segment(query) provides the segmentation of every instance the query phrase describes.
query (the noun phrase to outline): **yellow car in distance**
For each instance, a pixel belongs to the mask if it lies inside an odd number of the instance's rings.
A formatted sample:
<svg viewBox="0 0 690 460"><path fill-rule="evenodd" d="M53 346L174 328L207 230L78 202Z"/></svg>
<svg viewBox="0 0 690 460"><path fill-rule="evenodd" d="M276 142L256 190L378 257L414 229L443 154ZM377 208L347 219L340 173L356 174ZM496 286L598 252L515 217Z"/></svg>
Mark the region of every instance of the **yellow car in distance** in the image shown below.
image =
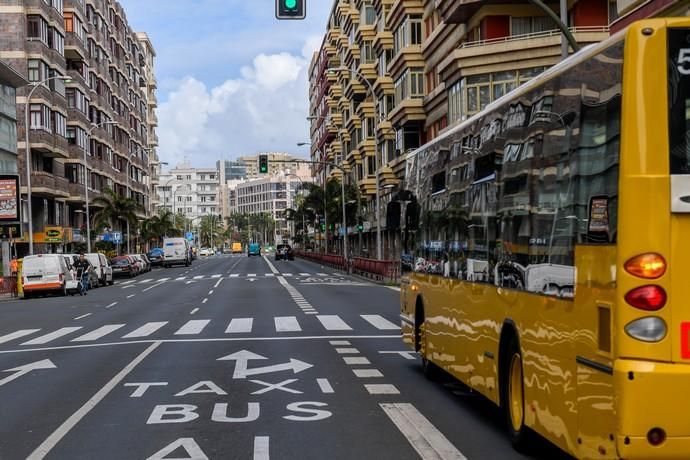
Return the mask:
<svg viewBox="0 0 690 460"><path fill-rule="evenodd" d="M236 243L232 243L232 253L235 254L240 254L243 252L242 248L242 244L238 242L234 242Z"/></svg>

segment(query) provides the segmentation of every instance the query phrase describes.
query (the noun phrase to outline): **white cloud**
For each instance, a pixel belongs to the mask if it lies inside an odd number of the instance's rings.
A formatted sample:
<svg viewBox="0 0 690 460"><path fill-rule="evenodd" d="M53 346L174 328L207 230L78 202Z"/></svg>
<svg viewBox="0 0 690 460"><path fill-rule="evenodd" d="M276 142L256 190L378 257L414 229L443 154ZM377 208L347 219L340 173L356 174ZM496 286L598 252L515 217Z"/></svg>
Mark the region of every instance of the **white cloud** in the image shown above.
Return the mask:
<svg viewBox="0 0 690 460"><path fill-rule="evenodd" d="M321 44L310 38L302 50L302 57L283 52L278 54L260 54L254 58L252 65L241 68L241 77L228 80L211 89L192 76L174 83L167 100L160 105L158 112L160 145L158 151L159 157L173 166L186 159L196 166L211 166L219 159L251 154L261 151L297 151L296 143L309 139L309 128L306 119L309 107L308 90L308 68L312 51Z"/></svg>

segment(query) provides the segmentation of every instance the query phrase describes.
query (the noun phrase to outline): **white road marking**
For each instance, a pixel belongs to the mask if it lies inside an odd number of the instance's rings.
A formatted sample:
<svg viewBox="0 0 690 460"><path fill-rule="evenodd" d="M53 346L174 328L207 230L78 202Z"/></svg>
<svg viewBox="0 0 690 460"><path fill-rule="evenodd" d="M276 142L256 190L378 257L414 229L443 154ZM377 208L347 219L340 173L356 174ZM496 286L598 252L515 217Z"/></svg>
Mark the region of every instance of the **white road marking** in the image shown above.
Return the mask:
<svg viewBox="0 0 690 460"><path fill-rule="evenodd" d="M190 320L177 331L176 330L175 335L189 335L198 334L202 332L205 327L209 324L210 320Z"/></svg>
<svg viewBox="0 0 690 460"><path fill-rule="evenodd" d="M379 370L375 369L353 369L353 373L359 378L372 378L383 377L383 375Z"/></svg>
<svg viewBox="0 0 690 460"><path fill-rule="evenodd" d="M203 304L207 303L208 299L209 298L205 298L202 300L202 304Z"/></svg>
<svg viewBox="0 0 690 460"><path fill-rule="evenodd" d="M160 342L155 342L138 356L124 368L79 409L61 425L27 457L27 460L39 460L45 458L50 452L69 432L76 425L101 401L141 362L161 344Z"/></svg>
<svg viewBox="0 0 690 460"><path fill-rule="evenodd" d="M340 346L350 345L352 344L348 341L340 340L333 340L328 343L335 346Z"/></svg>
<svg viewBox="0 0 690 460"><path fill-rule="evenodd" d="M239 274L231 274L230 273L229 278L238 278L239 276Z"/></svg>
<svg viewBox="0 0 690 460"><path fill-rule="evenodd" d="M145 284L150 282L154 280L152 279L144 279L139 282L139 284Z"/></svg>
<svg viewBox="0 0 690 460"><path fill-rule="evenodd" d="M329 276L328 274L324 273L316 273L317 276Z"/></svg>
<svg viewBox="0 0 690 460"><path fill-rule="evenodd" d="M164 282L160 282L158 283L153 285L149 287L142 290L142 292L146 292L161 285L165 283Z"/></svg>
<svg viewBox="0 0 690 460"><path fill-rule="evenodd" d="M258 275L254 274L247 274L247 277L250 278L254 278Z"/></svg>
<svg viewBox="0 0 690 460"><path fill-rule="evenodd" d="M86 313L86 314L79 316L73 319L75 320L79 320L87 317L93 314L91 313ZM2 343L1 338L0 339L0 343Z"/></svg>
<svg viewBox="0 0 690 460"><path fill-rule="evenodd" d="M219 287L218 286L222 283L223 279L222 277L221 279L220 279L215 283L214 287L214 289Z"/></svg>
<svg viewBox="0 0 690 460"><path fill-rule="evenodd" d="M359 315L364 319L376 328L380 330L397 330L401 327L389 321L380 315Z"/></svg>
<svg viewBox="0 0 690 460"><path fill-rule="evenodd" d="M96 340L125 326L125 324L113 324L103 326L91 332L71 340L73 342L79 342L92 341Z"/></svg>
<svg viewBox="0 0 690 460"><path fill-rule="evenodd" d="M168 323L166 320L162 322L151 322L147 323L135 330L123 336L122 338L135 338L146 337L152 334L157 331Z"/></svg>
<svg viewBox="0 0 690 460"><path fill-rule="evenodd" d="M214 292L213 288L212 290L209 291L208 295L212 295Z"/></svg>
<svg viewBox="0 0 690 460"><path fill-rule="evenodd" d="M359 350L355 348L336 348L336 352L339 354L358 354L359 352Z"/></svg>
<svg viewBox="0 0 690 460"><path fill-rule="evenodd" d="M186 279L186 276L183 276L176 278L175 281L181 281Z"/></svg>
<svg viewBox="0 0 690 460"><path fill-rule="evenodd" d="M379 354L397 354L404 358L408 360L415 360L417 357L417 353L413 351L403 350L405 351L379 351Z"/></svg>
<svg viewBox="0 0 690 460"><path fill-rule="evenodd" d="M344 360L346 364L351 365L367 365L371 364L369 360L365 357L343 357Z"/></svg>
<svg viewBox="0 0 690 460"><path fill-rule="evenodd" d="M365 388L369 394L400 394L399 390L393 385L389 384L364 384Z"/></svg>
<svg viewBox="0 0 690 460"><path fill-rule="evenodd" d="M294 275L291 273L282 273L282 276L287 277L291 277Z"/></svg>
<svg viewBox="0 0 690 460"><path fill-rule="evenodd" d="M411 404L407 403L381 403L380 406L401 432L407 439L420 456L422 460L466 460L465 456L424 416Z"/></svg>
<svg viewBox="0 0 690 460"><path fill-rule="evenodd" d="M315 315L319 313L315 311L306 311L305 314L311 315Z"/></svg>
<svg viewBox="0 0 690 460"><path fill-rule="evenodd" d="M112 302L112 303L106 306L105 308L108 309L118 304L118 302Z"/></svg>
<svg viewBox="0 0 690 460"><path fill-rule="evenodd" d="M189 313L192 315L193 315L199 311L199 310L198 306L197 308L195 308Z"/></svg>
<svg viewBox="0 0 690 460"><path fill-rule="evenodd" d="M236 318L231 320L225 332L226 333L250 333L252 330L253 322L253 318Z"/></svg>
<svg viewBox="0 0 690 460"><path fill-rule="evenodd" d="M222 274L215 274L211 276L212 279L216 279L222 277Z"/></svg>
<svg viewBox="0 0 690 460"><path fill-rule="evenodd" d="M127 284L135 283L137 281L135 280L126 280L128 281L124 281L118 284L128 285Z"/></svg>
<svg viewBox="0 0 690 460"><path fill-rule="evenodd" d="M34 333L40 331L40 329L27 329L25 330L19 330L9 334L0 337L0 344L8 342L12 340L20 338ZM74 320L79 319L78 317Z"/></svg>
<svg viewBox="0 0 690 460"><path fill-rule="evenodd" d="M197 275L196 277L195 275L193 279L198 280L198 279L202 279L205 277L202 275Z"/></svg>
<svg viewBox="0 0 690 460"><path fill-rule="evenodd" d="M162 278L158 280L158 282L163 283L170 280L170 278L166 277L167 278Z"/></svg>
<svg viewBox="0 0 690 460"><path fill-rule="evenodd" d="M317 315L316 317L322 324L326 330L352 330L352 328L346 323L337 315Z"/></svg>
<svg viewBox="0 0 690 460"><path fill-rule="evenodd" d="M308 273L299 273L299 276L307 276L307 277L311 275Z"/></svg>
<svg viewBox="0 0 690 460"><path fill-rule="evenodd" d="M322 393L326 394L330 393L334 393L334 390L327 378L317 378L317 383L321 389Z"/></svg>
<svg viewBox="0 0 690 460"><path fill-rule="evenodd" d="M288 316L286 317L274 317L275 326L276 332L287 332L300 331L302 330L295 316Z"/></svg>
<svg viewBox="0 0 690 460"><path fill-rule="evenodd" d="M270 438L267 436L256 436L254 439L254 447L253 460L269 460L269 448Z"/></svg>
<svg viewBox="0 0 690 460"><path fill-rule="evenodd" d="M135 295L135 294L130 294L132 295L129 295L125 298L130 299L136 296Z"/></svg>
<svg viewBox="0 0 690 460"><path fill-rule="evenodd" d="M56 339L72 333L78 330L82 329L82 327L64 327L53 332L28 341L21 344L22 346L35 345L39 345L44 344Z"/></svg>
<svg viewBox="0 0 690 460"><path fill-rule="evenodd" d="M395 291L400 292L400 287L396 286L384 286L387 288Z"/></svg>

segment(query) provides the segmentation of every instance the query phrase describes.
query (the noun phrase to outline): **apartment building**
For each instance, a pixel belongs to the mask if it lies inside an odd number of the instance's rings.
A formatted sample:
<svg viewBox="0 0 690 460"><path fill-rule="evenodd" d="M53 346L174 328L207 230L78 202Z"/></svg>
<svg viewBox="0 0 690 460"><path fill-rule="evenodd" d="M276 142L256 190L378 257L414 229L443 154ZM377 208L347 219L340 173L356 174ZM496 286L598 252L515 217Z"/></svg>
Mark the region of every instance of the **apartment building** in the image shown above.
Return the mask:
<svg viewBox="0 0 690 460"><path fill-rule="evenodd" d="M617 0L616 4L617 12L619 18L611 24L611 34L623 29L633 22L637 20L653 17L671 17L690 16L690 0Z"/></svg>
<svg viewBox="0 0 690 460"><path fill-rule="evenodd" d="M149 208L150 194L147 178L151 157L148 150L151 133L156 128L149 125L148 85L153 67L147 68L146 47L151 57L153 48L149 42L144 47L128 24L123 8L116 0L6 0L0 12L0 56L33 84L18 91L18 133L19 167L21 175L29 168L32 188L32 220L37 252L53 251L57 245L84 241L86 186L90 200L108 188L123 196L130 195L145 208ZM24 114L29 110L29 147L25 141ZM46 228L62 237L40 242ZM19 245L19 255L27 252L27 234ZM27 147L31 153L29 165L24 160ZM27 195L26 184L22 184L22 195ZM26 204L23 215L28 219Z"/></svg>
<svg viewBox="0 0 690 460"><path fill-rule="evenodd" d="M221 213L221 205L218 198L219 190L219 180L218 171L214 168L194 168L188 163L184 163L167 172L161 173L159 177L159 185L157 189L159 209L166 209L174 213L180 213L189 219L198 219L206 215L216 215Z"/></svg>
<svg viewBox="0 0 690 460"><path fill-rule="evenodd" d="M341 165L346 170L346 181L356 184L368 203L361 211L364 221L364 252L375 255L376 212L375 208L376 176L380 179L381 211L381 226L384 236L384 255L392 254L394 239L385 233L386 205L404 177L406 154L436 137L451 125L458 123L481 110L494 100L561 60L561 35L556 25L541 11L527 1L515 2L477 0L462 2L451 0L335 0L333 4L321 48L313 57L310 68L310 94L312 157ZM617 18L616 4L605 0L578 0L569 4L570 27L575 37L582 44L597 42L609 36L609 23ZM315 168L315 176L322 181L324 177L340 175L338 168Z"/></svg>
<svg viewBox="0 0 690 460"><path fill-rule="evenodd" d="M299 158L287 153L273 152L263 152L248 156L241 156L237 158L237 164L244 164L246 168L246 178L251 179L261 178L264 174L259 173L259 155L268 155L269 169L268 174L272 175L285 170L296 170L300 167Z"/></svg>

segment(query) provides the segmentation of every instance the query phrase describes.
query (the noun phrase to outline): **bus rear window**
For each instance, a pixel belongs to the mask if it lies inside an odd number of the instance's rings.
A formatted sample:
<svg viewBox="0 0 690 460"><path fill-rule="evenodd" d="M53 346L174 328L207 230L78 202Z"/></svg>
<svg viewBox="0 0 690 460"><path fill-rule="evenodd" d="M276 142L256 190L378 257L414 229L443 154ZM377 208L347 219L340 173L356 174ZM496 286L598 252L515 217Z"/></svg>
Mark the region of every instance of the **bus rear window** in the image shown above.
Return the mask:
<svg viewBox="0 0 690 460"><path fill-rule="evenodd" d="M669 127L670 161L671 174L690 174L690 29L668 29L669 71Z"/></svg>

